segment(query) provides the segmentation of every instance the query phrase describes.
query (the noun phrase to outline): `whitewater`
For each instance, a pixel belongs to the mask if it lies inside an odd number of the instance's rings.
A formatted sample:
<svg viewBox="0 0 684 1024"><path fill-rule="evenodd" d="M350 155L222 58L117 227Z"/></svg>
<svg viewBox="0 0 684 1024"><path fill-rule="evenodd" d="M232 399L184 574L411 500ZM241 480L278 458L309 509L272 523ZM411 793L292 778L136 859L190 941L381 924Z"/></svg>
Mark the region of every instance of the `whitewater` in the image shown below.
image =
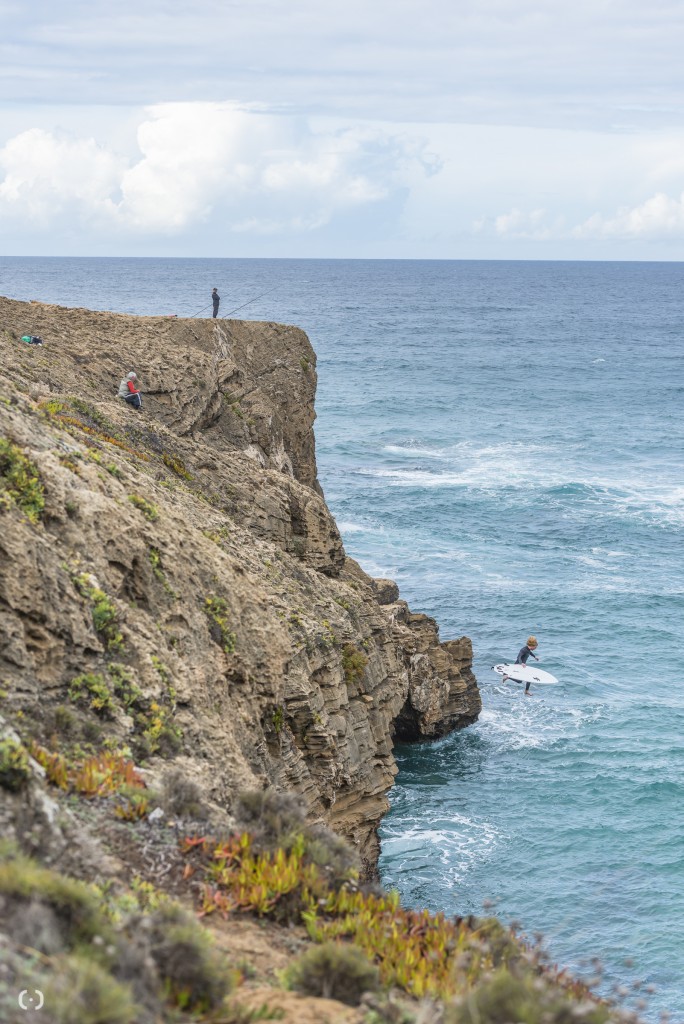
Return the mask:
<svg viewBox="0 0 684 1024"><path fill-rule="evenodd" d="M381 874L386 885L398 887L405 904L462 914L491 909L531 935L540 931L553 959L588 977L601 960L604 992L621 985L632 1002L646 993L648 1021L665 1009L684 1020L684 686L682 682L684 514L684 268L681 264L274 260L0 260L0 292L11 297L139 313L190 314L217 284L225 311L267 291L238 315L297 324L307 331L318 354L317 445L320 480L349 552L372 574L395 578L410 605L437 618L443 639L470 635L484 707L478 724L434 744L398 747L399 774L382 832ZM540 665L561 681L528 697L490 671L494 663L513 659L531 632L539 639Z"/></svg>

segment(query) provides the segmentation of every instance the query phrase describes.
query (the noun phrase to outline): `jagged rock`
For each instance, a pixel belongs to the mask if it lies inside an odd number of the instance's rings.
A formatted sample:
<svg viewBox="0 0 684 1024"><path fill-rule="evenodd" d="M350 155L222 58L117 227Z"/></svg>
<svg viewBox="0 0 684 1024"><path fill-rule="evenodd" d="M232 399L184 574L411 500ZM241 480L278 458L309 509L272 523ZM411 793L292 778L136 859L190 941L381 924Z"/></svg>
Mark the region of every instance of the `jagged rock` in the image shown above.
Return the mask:
<svg viewBox="0 0 684 1024"><path fill-rule="evenodd" d="M36 466L46 502L39 522L33 525L0 481L0 672L8 717L21 713L39 735L54 731L58 707L88 718L68 697L71 680L85 673L110 678L112 663L121 664L144 697L162 702L182 736L177 751L151 750L149 770L160 775L164 757L179 756L211 805L228 813L239 788L272 785L302 794L312 816L322 818L356 844L369 870L377 857L377 831L394 775L393 739L436 737L474 721L481 707L467 639L440 643L435 620L411 613L392 581L370 579L346 552L317 482L314 442L315 355L301 330L272 324L135 317L0 300L0 431ZM96 628L85 579L94 578L111 606L121 644ZM117 742L135 741L136 718L119 705L101 728ZM140 414L115 397L120 378L134 367L145 396ZM45 346L33 349L18 340L29 329L45 338Z"/></svg>
<svg viewBox="0 0 684 1024"><path fill-rule="evenodd" d="M383 605L387 605L395 603L399 598L399 588L395 581L387 579L375 578L373 581L375 596L378 604Z"/></svg>

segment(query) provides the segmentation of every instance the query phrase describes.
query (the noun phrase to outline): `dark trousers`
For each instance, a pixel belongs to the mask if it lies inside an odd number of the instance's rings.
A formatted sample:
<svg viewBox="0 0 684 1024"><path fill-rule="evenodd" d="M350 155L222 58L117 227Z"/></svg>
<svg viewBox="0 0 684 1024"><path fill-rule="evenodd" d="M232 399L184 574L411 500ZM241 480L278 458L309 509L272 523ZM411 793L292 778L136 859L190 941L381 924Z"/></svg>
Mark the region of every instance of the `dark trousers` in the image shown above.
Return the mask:
<svg viewBox="0 0 684 1024"><path fill-rule="evenodd" d="M213 304L213 309L212 318L216 318L218 314L219 305L219 301L214 301Z"/></svg>
<svg viewBox="0 0 684 1024"><path fill-rule="evenodd" d="M132 393L124 397L124 401L131 405L136 409L141 409L142 403L141 397L139 393Z"/></svg>

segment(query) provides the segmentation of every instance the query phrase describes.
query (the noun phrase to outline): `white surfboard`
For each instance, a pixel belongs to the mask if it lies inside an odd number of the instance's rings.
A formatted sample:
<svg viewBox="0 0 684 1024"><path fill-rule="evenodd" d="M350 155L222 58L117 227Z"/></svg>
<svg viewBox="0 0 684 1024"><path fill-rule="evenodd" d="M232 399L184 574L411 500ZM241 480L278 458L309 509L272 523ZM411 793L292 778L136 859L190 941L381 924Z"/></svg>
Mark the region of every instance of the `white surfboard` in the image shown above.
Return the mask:
<svg viewBox="0 0 684 1024"><path fill-rule="evenodd" d="M508 676L510 680L517 682L545 685L554 685L558 684L558 679L551 674L533 666L520 664L498 664L493 666L493 670L500 676Z"/></svg>

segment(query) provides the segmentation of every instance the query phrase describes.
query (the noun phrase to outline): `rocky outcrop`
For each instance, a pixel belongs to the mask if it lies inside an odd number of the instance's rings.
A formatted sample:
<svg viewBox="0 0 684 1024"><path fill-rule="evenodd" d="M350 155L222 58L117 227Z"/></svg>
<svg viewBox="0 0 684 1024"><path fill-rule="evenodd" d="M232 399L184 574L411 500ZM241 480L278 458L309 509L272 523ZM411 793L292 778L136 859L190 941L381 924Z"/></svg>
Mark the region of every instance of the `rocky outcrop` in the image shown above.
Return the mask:
<svg viewBox="0 0 684 1024"><path fill-rule="evenodd" d="M0 670L7 720L44 741L118 744L144 750L149 774L162 773L170 757L199 784L212 805L228 815L238 789L270 784L302 794L309 809L355 843L369 868L377 857L376 831L396 769L392 740L436 737L474 721L481 707L467 638L441 643L434 619L411 613L391 581L370 579L346 553L317 481L314 440L315 355L301 330L276 324L135 317L0 300ZM135 367L145 396L141 414L114 397L121 377ZM112 697L105 715L93 708L85 678L102 682ZM40 334L47 344L33 348L20 341L25 333ZM149 712L137 713L133 692ZM148 708L159 708L156 725Z"/></svg>

